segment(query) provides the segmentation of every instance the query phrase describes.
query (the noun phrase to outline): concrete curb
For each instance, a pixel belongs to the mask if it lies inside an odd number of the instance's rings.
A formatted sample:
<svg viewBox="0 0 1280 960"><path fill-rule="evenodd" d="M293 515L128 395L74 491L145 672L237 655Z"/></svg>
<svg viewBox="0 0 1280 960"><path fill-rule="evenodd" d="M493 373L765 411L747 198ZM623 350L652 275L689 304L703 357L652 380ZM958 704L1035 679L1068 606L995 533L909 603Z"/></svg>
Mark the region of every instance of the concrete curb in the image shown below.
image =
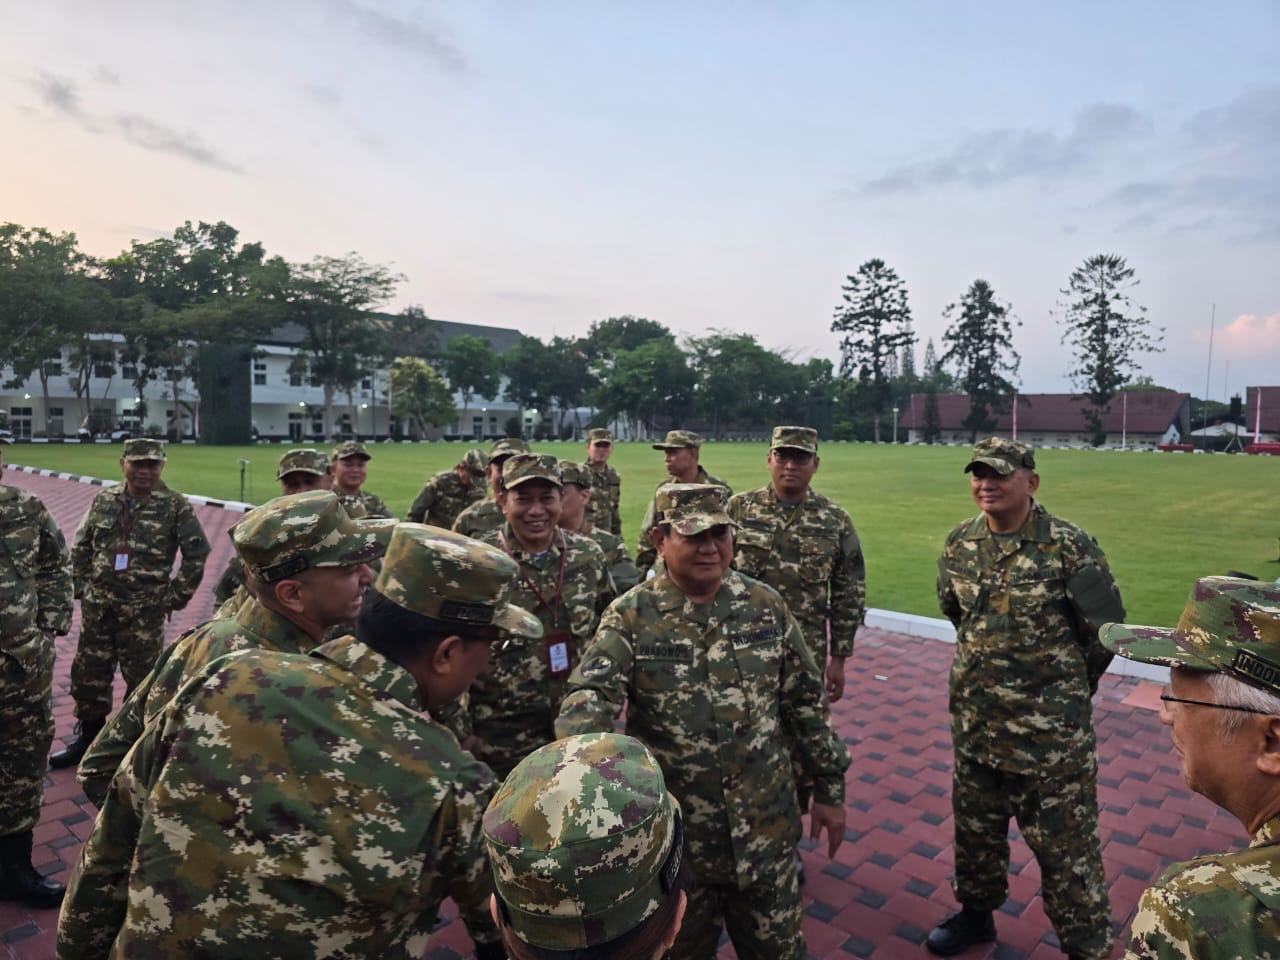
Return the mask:
<svg viewBox="0 0 1280 960"><path fill-rule="evenodd" d="M16 464L5 463L5 469L50 478L61 479L88 485L107 487L117 484L119 480L108 480ZM256 505L237 501L224 501L193 494L185 494L187 500L194 505L198 505L240 513L246 513Z"/></svg>

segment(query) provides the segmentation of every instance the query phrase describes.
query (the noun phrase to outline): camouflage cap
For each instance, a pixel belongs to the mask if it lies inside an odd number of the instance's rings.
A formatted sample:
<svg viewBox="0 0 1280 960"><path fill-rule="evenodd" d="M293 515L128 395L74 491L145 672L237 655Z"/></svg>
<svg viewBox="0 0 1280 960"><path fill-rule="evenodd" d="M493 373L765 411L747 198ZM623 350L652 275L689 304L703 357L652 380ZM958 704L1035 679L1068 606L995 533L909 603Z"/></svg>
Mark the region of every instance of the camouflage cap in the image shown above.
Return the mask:
<svg viewBox="0 0 1280 960"><path fill-rule="evenodd" d="M495 626L507 631L536 639L542 636L543 626L537 618L521 607L499 602L499 598L519 569L517 563L503 551L449 530L424 524L398 523L392 535L375 587L382 594L405 609L436 620L475 626Z"/></svg>
<svg viewBox="0 0 1280 960"><path fill-rule="evenodd" d="M481 449L474 448L467 451L462 462L466 467L469 473L475 477L483 477L488 463L488 457Z"/></svg>
<svg viewBox="0 0 1280 960"><path fill-rule="evenodd" d="M1034 450L1031 446L1014 440L992 437L978 442L974 447L970 460L964 468L965 473L971 472L975 465L980 463L989 466L1003 476L1007 476L1021 468L1035 470Z"/></svg>
<svg viewBox="0 0 1280 960"><path fill-rule="evenodd" d="M816 429L800 426L777 426L773 431L770 446L771 450L781 448L792 448L813 454L817 452L818 435Z"/></svg>
<svg viewBox="0 0 1280 960"><path fill-rule="evenodd" d="M613 442L611 431L605 428L592 428L587 431L587 437L588 443L592 445L599 444L607 444L611 445Z"/></svg>
<svg viewBox="0 0 1280 960"><path fill-rule="evenodd" d="M586 488L591 488L592 484L590 469L584 464L567 460L561 460L558 465L561 484L573 484Z"/></svg>
<svg viewBox="0 0 1280 960"><path fill-rule="evenodd" d="M152 460L165 461L165 443L159 439L145 438L126 439L123 443L123 459L130 462Z"/></svg>
<svg viewBox="0 0 1280 960"><path fill-rule="evenodd" d="M1210 577L1198 579L1175 628L1109 623L1100 628L1100 640L1111 650L1127 659L1200 671L1226 674L1274 695L1280 695L1280 584L1224 577Z"/></svg>
<svg viewBox="0 0 1280 960"><path fill-rule="evenodd" d="M336 460L340 460L354 457L358 457L368 460L372 459L371 454L368 453L364 444L358 441L346 441L336 446L332 452L331 459Z"/></svg>
<svg viewBox="0 0 1280 960"><path fill-rule="evenodd" d="M502 476L503 486L509 490L520 484L533 480L544 480L558 487L562 486L557 460L554 456L527 453L510 456L503 464Z"/></svg>
<svg viewBox="0 0 1280 960"><path fill-rule="evenodd" d="M738 526L725 511L724 501L725 489L715 484L682 484L663 484L656 491L656 509L659 523L669 524L677 532L685 536L695 535L718 525Z"/></svg>
<svg viewBox="0 0 1280 960"><path fill-rule="evenodd" d="M297 472L319 475L326 475L329 471L328 459L323 452L308 448L288 450L280 459L277 474L277 480L290 473Z"/></svg>
<svg viewBox="0 0 1280 960"><path fill-rule="evenodd" d="M651 444L654 450L682 449L688 448L699 449L702 443L702 438L694 432L683 430L672 430L667 433L664 442Z"/></svg>
<svg viewBox="0 0 1280 960"><path fill-rule="evenodd" d="M276 498L248 512L236 525L232 533L232 541L248 572L258 581L268 583L294 576L310 568L346 566L369 562L383 554L394 523L383 520L352 520L332 491L309 491Z"/></svg>
<svg viewBox="0 0 1280 960"><path fill-rule="evenodd" d="M659 763L641 741L614 732L566 737L535 750L518 764L495 794L483 817L483 831L502 913L512 932L527 944L552 950L573 951L608 943L639 926L658 909L675 886L683 853L679 806L667 790Z"/></svg>
<svg viewBox="0 0 1280 960"><path fill-rule="evenodd" d="M513 438L509 437L500 439L494 443L489 452L489 461L498 460L518 454L530 452L527 442L521 438Z"/></svg>

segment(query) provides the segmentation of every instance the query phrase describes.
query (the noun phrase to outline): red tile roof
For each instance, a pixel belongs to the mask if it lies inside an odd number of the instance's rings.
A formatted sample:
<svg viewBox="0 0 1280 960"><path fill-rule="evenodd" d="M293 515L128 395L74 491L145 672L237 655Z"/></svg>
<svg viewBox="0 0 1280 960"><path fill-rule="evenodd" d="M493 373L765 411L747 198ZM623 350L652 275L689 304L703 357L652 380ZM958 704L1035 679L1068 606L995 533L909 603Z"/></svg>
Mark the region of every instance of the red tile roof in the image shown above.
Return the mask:
<svg viewBox="0 0 1280 960"><path fill-rule="evenodd" d="M1183 419L1189 406L1189 394L1171 391L1129 391L1116 397L1102 420L1103 431L1119 434L1126 427L1129 433L1163 434L1170 425L1176 422L1184 433L1187 425ZM1083 412L1088 403L1080 394L1017 394L1018 431L1087 432L1087 428ZM937 394L940 428L949 431L961 430L970 407L967 394ZM901 422L906 429L924 430L926 393L913 394ZM1011 411L996 415L995 432L1009 433L1013 427Z"/></svg>
<svg viewBox="0 0 1280 960"><path fill-rule="evenodd" d="M1260 427L1261 431L1271 433L1280 432L1280 386L1264 386L1260 387L1248 387L1246 391L1247 401L1245 422L1244 426L1252 433L1257 422L1257 406L1260 398L1262 403Z"/></svg>

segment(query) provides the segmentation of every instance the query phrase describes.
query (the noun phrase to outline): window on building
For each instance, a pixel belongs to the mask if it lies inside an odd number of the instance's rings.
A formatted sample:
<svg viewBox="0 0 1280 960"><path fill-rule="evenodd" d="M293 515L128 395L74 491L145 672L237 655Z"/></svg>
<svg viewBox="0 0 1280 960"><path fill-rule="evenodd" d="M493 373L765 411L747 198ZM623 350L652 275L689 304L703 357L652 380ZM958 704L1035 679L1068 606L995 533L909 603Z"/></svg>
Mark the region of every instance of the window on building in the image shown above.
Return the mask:
<svg viewBox="0 0 1280 960"><path fill-rule="evenodd" d="M303 377L301 372L291 372L289 375L289 386L298 387L302 386Z"/></svg>
<svg viewBox="0 0 1280 960"><path fill-rule="evenodd" d="M121 376L125 379L132 381L136 381L139 376L138 367L134 364L124 364L121 368Z"/></svg>
<svg viewBox="0 0 1280 960"><path fill-rule="evenodd" d="M15 437L31 439L32 434L32 407L10 407L10 429Z"/></svg>
<svg viewBox="0 0 1280 960"><path fill-rule="evenodd" d="M303 436L304 416L302 412L290 412L288 415L288 428L291 441L301 441Z"/></svg>
<svg viewBox="0 0 1280 960"><path fill-rule="evenodd" d="M44 361L43 367L44 373L48 376L58 376L62 375L63 371L62 361L60 356L51 358Z"/></svg>
<svg viewBox="0 0 1280 960"><path fill-rule="evenodd" d="M473 439L482 439L484 432L484 418L480 416L473 417L472 432Z"/></svg>
<svg viewBox="0 0 1280 960"><path fill-rule="evenodd" d="M265 362L256 360L253 364L253 381L254 385L266 385L267 381L267 366Z"/></svg>
<svg viewBox="0 0 1280 960"><path fill-rule="evenodd" d="M95 363L93 367L93 377L99 379L111 379L115 373L113 365L108 362L103 363Z"/></svg>

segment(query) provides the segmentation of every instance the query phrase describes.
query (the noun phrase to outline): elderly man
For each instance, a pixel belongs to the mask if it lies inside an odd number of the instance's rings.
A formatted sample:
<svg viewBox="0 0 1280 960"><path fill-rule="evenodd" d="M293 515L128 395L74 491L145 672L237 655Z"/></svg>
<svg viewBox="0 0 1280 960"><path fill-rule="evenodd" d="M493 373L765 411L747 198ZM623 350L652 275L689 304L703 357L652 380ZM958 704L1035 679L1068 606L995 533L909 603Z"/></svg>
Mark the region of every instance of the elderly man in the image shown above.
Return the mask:
<svg viewBox="0 0 1280 960"><path fill-rule="evenodd" d="M491 772L460 749L454 737L424 713L456 699L488 664L490 644L505 635L539 637L538 619L499 600L516 566L500 552L437 528L402 523L395 528L373 595L360 611L359 639L349 636L325 643L308 655L249 649L215 661L152 720L123 765L72 878L68 904L87 877L125 892L124 913L103 915L95 928L81 925L90 945L60 935L58 956L105 957L112 947L118 955L241 959L246 957L419 958L425 953L441 900L448 895L475 918L484 917L491 888L483 852L480 818L495 787ZM95 857L101 844L120 845L122 837L137 837L134 857L100 871ZM481 960L504 956L491 920L488 940L476 950Z"/></svg>
<svg viewBox="0 0 1280 960"><path fill-rule="evenodd" d="M462 460L452 468L438 472L428 479L413 502L406 516L407 520L450 529L460 513L470 505L483 500L486 490L486 456L477 448L468 451Z"/></svg>
<svg viewBox="0 0 1280 960"><path fill-rule="evenodd" d="M931 931L925 946L943 957L995 938L993 911L1007 899L1008 823L1014 816L1041 869L1043 905L1065 953L1072 958L1107 958L1113 941L1098 835L1096 742L1092 725L1091 699L1112 656L1098 641L1097 630L1105 622L1124 618L1120 595L1102 550L1085 531L1048 513L1034 498L1040 481L1032 448L1016 441L992 437L977 443L965 468L979 514L950 531L939 562L938 595L942 612L956 625L957 645L950 676L950 705L955 759L953 777L955 895L962 908Z"/></svg>
<svg viewBox="0 0 1280 960"><path fill-rule="evenodd" d="M821 674L781 596L771 587L729 569L733 546L732 521L724 511L721 488L703 484L673 484L658 488L659 523L653 534L665 571L612 603L571 678L555 729L559 736L612 730L615 718L626 703L626 731L652 749L685 815L686 849L694 875L684 925L669 956L675 960L712 960L724 926L741 960L803 960L806 954L801 928L801 903L793 850L802 829L790 758L791 744L814 788L810 835L816 839L826 829L832 857L844 839L846 750L832 730Z"/></svg>
<svg viewBox="0 0 1280 960"><path fill-rule="evenodd" d="M591 498L587 505L587 516L591 525L615 535L621 535L620 500L620 475L608 463L613 451L613 438L611 432L604 428L593 428L588 430L586 443L588 455L586 463L590 479Z"/></svg>
<svg viewBox="0 0 1280 960"><path fill-rule="evenodd" d="M497 498L501 491L503 466L509 458L515 455L530 452L527 444L522 438L503 438L493 444L489 453L486 471L489 487L489 497L464 508L452 525L451 529L477 539L503 525L504 517Z"/></svg>
<svg viewBox="0 0 1280 960"><path fill-rule="evenodd" d="M1251 839L1246 849L1201 857L1170 867L1141 899L1131 927L1125 960L1277 960L1280 956L1280 600L1280 584L1211 576L1197 581L1176 628L1107 624L1101 630L1102 643L1125 658L1172 667L1170 681L1162 696L1161 721L1169 727L1186 784L1240 820Z"/></svg>
<svg viewBox="0 0 1280 960"><path fill-rule="evenodd" d="M55 656L53 637L67 633L72 615L72 577L64 537L40 499L24 490L0 484L0 758L0 900L17 900L32 908L49 909L61 903L64 886L41 875L32 865L33 831L39 820L47 754L53 738L52 685ZM0 478L3 474L3 450L9 439L0 437Z"/></svg>
<svg viewBox="0 0 1280 960"><path fill-rule="evenodd" d="M588 536L601 547L617 594L624 593L639 582L639 575L622 538L593 524L589 516L591 503L594 499L595 493L589 465L562 460L559 464L559 473L562 484L560 527L568 532Z"/></svg>
<svg viewBox="0 0 1280 960"><path fill-rule="evenodd" d="M733 494L730 486L722 480L708 473L699 461L702 439L698 434L684 430L673 430L668 432L663 442L653 444L653 449L663 451L668 475L662 484L714 484L722 489L722 496L726 501ZM655 500L650 502L643 520L636 555L636 563L641 579L647 577L657 561L657 551L652 541L651 531L656 523L656 491Z"/></svg>
<svg viewBox="0 0 1280 960"><path fill-rule="evenodd" d="M331 457L334 491L339 497L348 513L354 516L363 515L376 518L391 518L393 514L379 496L362 489L367 477L368 463L372 458L363 443L358 441L349 441L339 444L333 451Z"/></svg>
<svg viewBox="0 0 1280 960"><path fill-rule="evenodd" d="M160 478L166 462L163 443L150 439L126 439L120 463L125 482L105 489L95 497L75 536L71 552L76 593L81 600L81 632L71 670L71 690L78 722L78 736L64 749L49 757L52 768L75 766L104 724L112 706L112 686L117 662L130 691L149 673L162 647L165 617L188 604L202 579L210 545L186 498L166 486ZM178 552L182 557L177 576L170 576Z"/></svg>

